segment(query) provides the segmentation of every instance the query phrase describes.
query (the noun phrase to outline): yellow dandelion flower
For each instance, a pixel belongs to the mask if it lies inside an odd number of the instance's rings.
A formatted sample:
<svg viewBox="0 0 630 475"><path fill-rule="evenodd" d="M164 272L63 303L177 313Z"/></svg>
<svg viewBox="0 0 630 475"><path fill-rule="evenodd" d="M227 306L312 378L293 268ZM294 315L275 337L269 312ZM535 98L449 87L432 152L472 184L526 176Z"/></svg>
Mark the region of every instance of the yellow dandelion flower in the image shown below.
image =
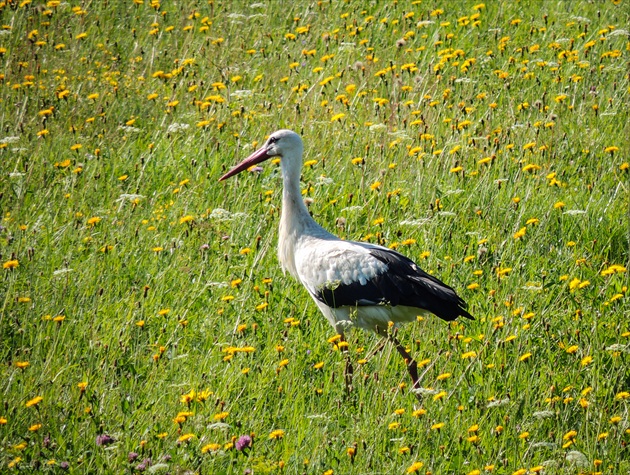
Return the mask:
<svg viewBox="0 0 630 475"><path fill-rule="evenodd" d="M576 289L580 285L581 281L579 278L573 278L569 283L569 289L572 291Z"/></svg>
<svg viewBox="0 0 630 475"><path fill-rule="evenodd" d="M13 259L3 263L3 269L14 269L18 267L19 265L19 260L17 259Z"/></svg>
<svg viewBox="0 0 630 475"><path fill-rule="evenodd" d="M569 431L563 435L563 440L567 441L568 440L574 439L577 435L577 431L573 430L571 430Z"/></svg>
<svg viewBox="0 0 630 475"><path fill-rule="evenodd" d="M281 429L275 429L277 430L273 430L269 435L269 439L273 439L271 440L277 439L281 439L284 437L285 433L285 431Z"/></svg>
<svg viewBox="0 0 630 475"><path fill-rule="evenodd" d="M177 440L180 444L181 443L187 442L196 437L195 435L191 433L187 433L180 436Z"/></svg>
<svg viewBox="0 0 630 475"><path fill-rule="evenodd" d="M526 227L523 227L513 235L513 237L516 241L517 240L523 237L526 233L527 229Z"/></svg>
<svg viewBox="0 0 630 475"><path fill-rule="evenodd" d="M205 445L201 448L201 452L205 454L206 453L211 452L215 452L221 449L221 444L215 443L211 443L206 445Z"/></svg>
<svg viewBox="0 0 630 475"><path fill-rule="evenodd" d="M522 169L522 171L526 172L530 172L538 170L539 170L542 168L538 165L534 164L526 164Z"/></svg>
<svg viewBox="0 0 630 475"><path fill-rule="evenodd" d="M424 465L424 463L422 462L414 462L411 466L407 468L406 473L409 474L415 473L419 471Z"/></svg>
<svg viewBox="0 0 630 475"><path fill-rule="evenodd" d="M530 142L524 145L523 146L523 150L527 150L532 149L536 146L536 142Z"/></svg>
<svg viewBox="0 0 630 475"><path fill-rule="evenodd" d="M225 419L228 417L229 413L230 412L221 412L214 415L214 420L220 421Z"/></svg>
<svg viewBox="0 0 630 475"><path fill-rule="evenodd" d="M185 403L183 404L188 404L194 400L196 395L196 392L193 388L189 393L185 394L180 397L180 402Z"/></svg>
<svg viewBox="0 0 630 475"><path fill-rule="evenodd" d="M207 389L200 391L197 395L197 401L202 402L206 401L213 393L213 392L208 389Z"/></svg>
<svg viewBox="0 0 630 475"><path fill-rule="evenodd" d="M43 402L43 397L39 396L36 397L31 399L25 403L25 407L30 407L37 406L42 400Z"/></svg>
<svg viewBox="0 0 630 475"><path fill-rule="evenodd" d="M281 368L282 368L288 365L289 363L289 359L283 359L283 360L279 362L278 367Z"/></svg>
<svg viewBox="0 0 630 475"><path fill-rule="evenodd" d="M612 265L607 268L601 272L601 275L604 276L618 273L622 273L626 272L627 268L621 265Z"/></svg>
<svg viewBox="0 0 630 475"><path fill-rule="evenodd" d="M433 400L436 401L443 399L447 394L447 392L445 391L440 391L440 392L436 394L433 396Z"/></svg>

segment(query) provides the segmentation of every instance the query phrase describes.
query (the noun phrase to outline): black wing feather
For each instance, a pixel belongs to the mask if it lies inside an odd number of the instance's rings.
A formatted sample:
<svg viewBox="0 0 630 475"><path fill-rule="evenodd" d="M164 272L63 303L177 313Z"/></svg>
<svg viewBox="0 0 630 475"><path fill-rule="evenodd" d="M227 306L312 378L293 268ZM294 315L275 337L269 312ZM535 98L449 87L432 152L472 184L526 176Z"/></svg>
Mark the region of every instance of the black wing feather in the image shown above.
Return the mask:
<svg viewBox="0 0 630 475"><path fill-rule="evenodd" d="M467 304L462 298L458 296L454 289L420 269L414 262L401 254L391 250L376 248L370 248L370 254L374 257L387 265L388 270L374 277L364 284L357 282L346 284L331 284L320 289L314 294L316 298L331 307L377 305L381 304L393 306L402 305L426 310L447 321L453 320L460 316L473 319L472 315L466 311Z"/></svg>

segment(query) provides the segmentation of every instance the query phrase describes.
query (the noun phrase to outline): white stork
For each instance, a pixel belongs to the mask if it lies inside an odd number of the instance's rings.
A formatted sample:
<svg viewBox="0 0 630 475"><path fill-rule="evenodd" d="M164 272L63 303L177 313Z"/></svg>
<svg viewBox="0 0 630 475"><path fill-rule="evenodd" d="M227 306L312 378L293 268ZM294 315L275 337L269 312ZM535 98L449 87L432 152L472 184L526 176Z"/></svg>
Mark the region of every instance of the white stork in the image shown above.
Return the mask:
<svg viewBox="0 0 630 475"><path fill-rule="evenodd" d="M374 331L392 342L405 361L415 389L418 385L417 363L389 330L389 325L414 321L419 314L430 312L449 322L460 316L473 318L466 310L466 304L453 289L425 272L411 260L397 252L379 245L342 240L324 229L309 214L300 190L300 177L302 166L303 143L299 135L290 130L279 130L270 135L262 147L222 176L220 182L272 157L280 157L283 186L282 210L279 229L278 255L282 268L302 283L336 332L343 337L344 331L353 326ZM352 366L348 363L346 370L346 386L351 386Z"/></svg>

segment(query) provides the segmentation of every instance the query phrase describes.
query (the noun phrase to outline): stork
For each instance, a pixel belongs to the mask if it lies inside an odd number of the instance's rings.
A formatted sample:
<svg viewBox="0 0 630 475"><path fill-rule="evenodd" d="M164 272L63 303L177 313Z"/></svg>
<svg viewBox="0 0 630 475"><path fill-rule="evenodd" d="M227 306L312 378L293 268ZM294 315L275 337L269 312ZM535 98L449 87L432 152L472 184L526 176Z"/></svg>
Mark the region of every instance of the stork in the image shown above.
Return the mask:
<svg viewBox="0 0 630 475"><path fill-rule="evenodd" d="M420 315L429 312L449 322L460 316L473 319L466 309L466 304L452 288L424 271L410 259L391 249L370 243L345 241L327 231L312 218L302 198L300 187L300 177L302 166L303 142L298 134L290 130L278 130L270 135L263 146L226 173L218 181L224 180L272 157L279 157L283 182L282 210L279 228L278 257L283 270L287 271L303 285L336 332L343 337L347 328L356 327L373 331L392 342L404 359L415 389L419 382L416 362L388 328L393 325L414 321ZM351 387L352 365L347 359L346 374L346 387Z"/></svg>

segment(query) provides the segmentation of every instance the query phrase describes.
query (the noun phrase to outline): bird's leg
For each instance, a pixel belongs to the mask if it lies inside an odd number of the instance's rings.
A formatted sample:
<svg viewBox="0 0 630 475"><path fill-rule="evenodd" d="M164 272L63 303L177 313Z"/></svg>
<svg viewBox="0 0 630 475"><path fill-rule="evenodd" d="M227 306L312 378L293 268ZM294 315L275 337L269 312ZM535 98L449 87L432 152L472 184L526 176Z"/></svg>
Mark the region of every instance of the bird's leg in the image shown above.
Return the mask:
<svg viewBox="0 0 630 475"><path fill-rule="evenodd" d="M417 364L415 360L397 340L392 336L394 342L396 346L397 351L401 354L406 364L413 383L413 389L417 388L419 380L417 369Z"/></svg>
<svg viewBox="0 0 630 475"><path fill-rule="evenodd" d="M391 342L395 347L404 360L412 380L413 384L412 389L419 387L419 379L418 375L417 364L415 360L393 334L396 330L395 328L391 331L377 326L375 329L376 333ZM377 351L381 349L383 345L379 345Z"/></svg>
<svg viewBox="0 0 630 475"><path fill-rule="evenodd" d="M404 360L412 380L413 384L412 389L416 389L419 385L419 381L416 361L412 358L405 348L398 340L394 335L389 332L386 333L386 338L394 344L397 350Z"/></svg>
<svg viewBox="0 0 630 475"><path fill-rule="evenodd" d="M352 390L353 373L354 373L353 367L349 353L347 341L343 335L341 335L340 342L345 342L346 344L338 346L341 348L345 358L346 362L344 373L344 379L347 393L349 394Z"/></svg>

